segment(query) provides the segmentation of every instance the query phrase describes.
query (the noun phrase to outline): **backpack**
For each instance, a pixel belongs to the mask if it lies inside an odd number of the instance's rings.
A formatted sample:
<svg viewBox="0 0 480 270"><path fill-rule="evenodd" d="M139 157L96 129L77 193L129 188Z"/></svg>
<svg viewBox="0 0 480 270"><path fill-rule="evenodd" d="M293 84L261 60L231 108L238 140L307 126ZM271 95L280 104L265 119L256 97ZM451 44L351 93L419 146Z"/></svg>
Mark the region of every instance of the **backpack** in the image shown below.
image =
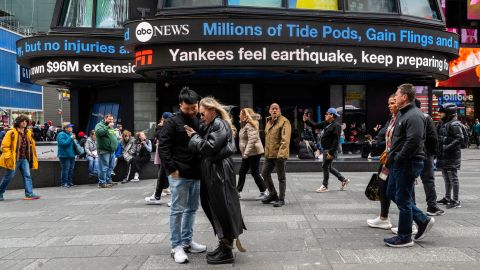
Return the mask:
<svg viewBox="0 0 480 270"><path fill-rule="evenodd" d="M461 145L461 149L465 149L468 148L469 142L469 136L466 127L459 121L455 121L451 124L459 126L462 132L463 138Z"/></svg>
<svg viewBox="0 0 480 270"><path fill-rule="evenodd" d="M424 144L426 152L431 155L437 155L439 151L438 146L438 138L436 130L434 124L433 120L428 114L424 114L426 118L425 142Z"/></svg>

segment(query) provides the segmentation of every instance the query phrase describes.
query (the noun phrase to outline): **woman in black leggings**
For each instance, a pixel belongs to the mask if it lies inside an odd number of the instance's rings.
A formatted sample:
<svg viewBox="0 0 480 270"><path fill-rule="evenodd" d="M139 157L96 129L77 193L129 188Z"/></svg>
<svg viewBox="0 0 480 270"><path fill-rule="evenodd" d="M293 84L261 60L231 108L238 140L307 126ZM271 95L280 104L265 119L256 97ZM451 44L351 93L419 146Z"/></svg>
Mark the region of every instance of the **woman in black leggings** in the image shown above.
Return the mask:
<svg viewBox="0 0 480 270"><path fill-rule="evenodd" d="M260 200L264 198L268 195L264 181L259 171L260 159L264 152L264 149L259 134L259 124L255 112L250 108L243 108L240 113L241 128L239 132L239 146L242 156L242 161L239 173L239 178L237 188L239 195L242 191L244 186L246 175L249 169L260 192L260 196L256 199Z"/></svg>
<svg viewBox="0 0 480 270"><path fill-rule="evenodd" d="M381 207L380 216L374 219L368 219L367 222L368 226L375 228L379 228L388 230L392 228L392 225L388 216L391 199L387 196L388 174L388 168L382 165L379 175L380 203ZM392 141L393 133L395 126L395 121L398 113L398 109L395 103L394 95L391 95L388 100L388 107L391 113L391 119L387 122L385 136L385 145L386 143L385 151L383 155L387 154L390 149Z"/></svg>

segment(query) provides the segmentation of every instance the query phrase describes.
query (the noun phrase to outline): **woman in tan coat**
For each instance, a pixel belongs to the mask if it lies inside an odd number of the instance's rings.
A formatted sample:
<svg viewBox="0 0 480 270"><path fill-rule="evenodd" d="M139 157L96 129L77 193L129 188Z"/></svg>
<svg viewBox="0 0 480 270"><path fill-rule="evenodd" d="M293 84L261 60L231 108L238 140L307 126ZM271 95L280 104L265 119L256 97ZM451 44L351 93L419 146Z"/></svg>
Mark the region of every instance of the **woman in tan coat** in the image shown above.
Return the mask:
<svg viewBox="0 0 480 270"><path fill-rule="evenodd" d="M264 181L259 172L259 167L260 159L264 152L264 149L259 134L259 124L255 112L250 108L245 108L241 110L240 115L241 128L239 132L239 146L242 156L242 163L239 172L239 179L237 187L239 194L242 192L244 185L246 175L249 169L260 192L260 196L256 199L260 200L265 198L268 194Z"/></svg>

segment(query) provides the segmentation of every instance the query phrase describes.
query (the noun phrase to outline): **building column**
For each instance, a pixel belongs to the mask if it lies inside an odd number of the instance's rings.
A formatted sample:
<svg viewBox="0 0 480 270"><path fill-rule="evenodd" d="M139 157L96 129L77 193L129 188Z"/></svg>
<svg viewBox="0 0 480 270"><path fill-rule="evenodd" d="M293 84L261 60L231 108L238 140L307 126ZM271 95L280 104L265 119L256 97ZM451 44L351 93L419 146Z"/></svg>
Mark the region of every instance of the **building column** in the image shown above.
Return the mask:
<svg viewBox="0 0 480 270"><path fill-rule="evenodd" d="M253 85L251 84L240 84L240 109L243 108L253 108Z"/></svg>

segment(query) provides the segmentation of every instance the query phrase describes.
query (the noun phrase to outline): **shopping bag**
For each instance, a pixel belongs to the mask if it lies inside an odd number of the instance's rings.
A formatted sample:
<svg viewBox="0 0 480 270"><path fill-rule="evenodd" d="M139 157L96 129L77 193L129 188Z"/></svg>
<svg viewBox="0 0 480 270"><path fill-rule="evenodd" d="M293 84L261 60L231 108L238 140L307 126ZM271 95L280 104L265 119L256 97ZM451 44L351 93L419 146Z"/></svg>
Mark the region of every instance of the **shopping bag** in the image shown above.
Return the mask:
<svg viewBox="0 0 480 270"><path fill-rule="evenodd" d="M372 201L379 201L380 199L380 191L378 181L378 173L374 173L371 177L371 178L365 190L365 194L368 199Z"/></svg>

